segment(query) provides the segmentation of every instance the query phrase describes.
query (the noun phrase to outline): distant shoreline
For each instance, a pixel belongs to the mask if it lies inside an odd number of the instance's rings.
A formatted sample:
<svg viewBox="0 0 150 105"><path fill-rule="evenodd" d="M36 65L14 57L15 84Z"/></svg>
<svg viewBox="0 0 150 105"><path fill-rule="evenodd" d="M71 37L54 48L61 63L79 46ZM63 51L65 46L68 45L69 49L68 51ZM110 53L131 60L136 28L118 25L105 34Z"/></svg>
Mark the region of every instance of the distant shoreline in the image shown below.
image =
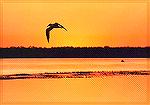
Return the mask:
<svg viewBox="0 0 150 105"><path fill-rule="evenodd" d="M120 76L135 75L150 75L150 71L93 71L95 72L90 71L86 71L84 72L63 72L47 73L49 72L43 73L27 74L16 74L4 75L0 75L0 80L6 80L21 79L37 79L35 78L42 79L47 79L58 78L56 79L61 78L91 78L95 77L110 76Z"/></svg>
<svg viewBox="0 0 150 105"><path fill-rule="evenodd" d="M150 58L150 47L112 47L106 46L104 47L59 47L45 48L29 47L31 48L19 47L1 48L0 49L0 58Z"/></svg>

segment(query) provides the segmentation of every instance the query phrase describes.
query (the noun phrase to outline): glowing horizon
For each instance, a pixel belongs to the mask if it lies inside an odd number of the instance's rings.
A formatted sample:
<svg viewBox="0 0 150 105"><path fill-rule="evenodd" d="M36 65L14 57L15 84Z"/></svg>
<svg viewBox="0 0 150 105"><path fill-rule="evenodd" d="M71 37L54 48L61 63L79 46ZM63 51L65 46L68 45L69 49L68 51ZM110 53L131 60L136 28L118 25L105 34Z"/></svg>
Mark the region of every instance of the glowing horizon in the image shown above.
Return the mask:
<svg viewBox="0 0 150 105"><path fill-rule="evenodd" d="M29 2L25 3L17 2L3 2L3 15L2 13L3 21L2 25L3 29L2 39L2 43L0 47L22 46L27 47L31 46L40 47L61 47L65 46L82 47L100 47L104 46L117 47L142 47L149 46L147 38L148 38L147 27L147 4L143 2L141 3L99 3L87 3L89 2L81 3L80 2L74 3L68 2L62 3L57 2L51 3L33 3ZM59 29L55 29L51 32L50 39L50 43L48 43L46 38L45 33L46 26L50 23L55 23L53 22L58 22L68 29L67 32L63 30Z"/></svg>

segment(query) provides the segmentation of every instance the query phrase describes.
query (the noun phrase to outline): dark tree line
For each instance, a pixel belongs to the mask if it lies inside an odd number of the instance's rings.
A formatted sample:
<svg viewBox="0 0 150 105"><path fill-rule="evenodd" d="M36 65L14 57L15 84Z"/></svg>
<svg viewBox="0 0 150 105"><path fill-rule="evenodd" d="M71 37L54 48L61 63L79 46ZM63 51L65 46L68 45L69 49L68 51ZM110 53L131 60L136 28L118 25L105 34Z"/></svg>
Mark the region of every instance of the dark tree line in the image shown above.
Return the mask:
<svg viewBox="0 0 150 105"><path fill-rule="evenodd" d="M38 47L40 48L34 47L27 47L29 48L21 47L16 47L4 48L0 48L0 57L3 58L131 58L149 58L150 56L150 47L112 47L107 46L103 47L68 47L60 47L44 48Z"/></svg>

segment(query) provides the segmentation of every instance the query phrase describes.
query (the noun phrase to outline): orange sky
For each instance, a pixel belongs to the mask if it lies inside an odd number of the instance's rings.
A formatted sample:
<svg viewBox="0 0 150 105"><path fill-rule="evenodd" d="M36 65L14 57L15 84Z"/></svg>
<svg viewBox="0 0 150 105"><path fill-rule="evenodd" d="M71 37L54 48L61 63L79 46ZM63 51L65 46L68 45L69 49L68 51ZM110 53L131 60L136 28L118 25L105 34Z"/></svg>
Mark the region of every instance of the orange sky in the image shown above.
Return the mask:
<svg viewBox="0 0 150 105"><path fill-rule="evenodd" d="M147 3L145 2L86 2L66 2L68 1L62 2L49 2L37 0L37 2L28 2L20 2L14 1L10 2L10 0L2 0L1 5L2 10L1 15L3 19L1 25L3 31L2 36L2 41L0 47L20 46L24 46L26 47L30 46L45 47L71 46L77 46L81 47L88 46L88 47L93 46L95 47L100 46L148 46L147 36L148 38L147 29ZM50 43L47 43L45 32L46 27L49 23L53 23L58 22L68 29L67 31L60 29L56 29L52 30L51 35Z"/></svg>

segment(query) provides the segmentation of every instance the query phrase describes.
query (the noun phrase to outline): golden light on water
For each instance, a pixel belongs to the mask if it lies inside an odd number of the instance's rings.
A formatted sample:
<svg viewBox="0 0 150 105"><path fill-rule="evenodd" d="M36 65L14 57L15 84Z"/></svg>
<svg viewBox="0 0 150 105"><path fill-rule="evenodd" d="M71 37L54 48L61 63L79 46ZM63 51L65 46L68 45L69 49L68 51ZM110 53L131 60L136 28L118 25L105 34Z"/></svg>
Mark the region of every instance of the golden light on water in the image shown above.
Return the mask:
<svg viewBox="0 0 150 105"><path fill-rule="evenodd" d="M147 95L149 91L147 88L147 79L149 79L149 77L133 76L119 76L115 77L116 76L112 77L93 78L83 79L85 78L67 79L64 78L60 79L46 79L42 80L38 79L21 80L13 81L14 80L3 81L3 103L7 103L5 104L11 103L15 104L19 103L21 104L30 103L32 104L37 103L41 103L42 105L46 102L48 104L55 104L59 103L59 105L61 105L64 103L75 103L73 104L78 103L82 104L87 103L95 103L100 104L98 103L103 103L104 105L108 103L115 103L121 105L125 103L129 104L134 103L145 103L149 100L147 100Z"/></svg>
<svg viewBox="0 0 150 105"><path fill-rule="evenodd" d="M105 105L109 104L126 105L138 104L143 105L148 105L149 93L149 86L150 75L101 75L103 76L88 78L65 78L33 79L28 79L0 80L1 85L0 86L1 93L2 99L2 105L12 104L16 105L20 104L31 105L37 104L46 105L53 104L51 105L78 104L91 104L89 105L97 104L95 105L101 104ZM13 74L20 73L51 72L55 69L55 72L63 72L67 70L69 72L73 71L74 68L79 68L74 71L84 71L89 70L94 71L98 68L98 71L108 71L109 69L114 71L121 70L139 70L149 70L146 65L147 59L129 58L124 59L126 62L123 63L119 62L121 58L99 59L90 58L88 59L84 58L78 59L66 59L68 58L62 59L46 59L48 58L42 59L33 58L31 59L3 59L3 69L2 73L6 73ZM86 69L89 67L91 69ZM47 71L43 70L47 69Z"/></svg>

